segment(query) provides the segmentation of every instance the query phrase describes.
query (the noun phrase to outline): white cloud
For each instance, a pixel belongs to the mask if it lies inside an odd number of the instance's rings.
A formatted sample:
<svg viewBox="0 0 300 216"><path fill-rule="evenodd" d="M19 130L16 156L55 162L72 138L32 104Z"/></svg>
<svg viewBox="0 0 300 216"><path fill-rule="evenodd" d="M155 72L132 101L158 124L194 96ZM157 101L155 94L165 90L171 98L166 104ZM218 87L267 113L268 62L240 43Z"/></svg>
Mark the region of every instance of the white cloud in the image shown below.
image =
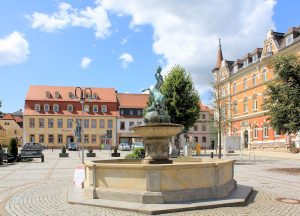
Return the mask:
<svg viewBox="0 0 300 216"><path fill-rule="evenodd" d="M88 57L83 57L80 65L81 67L81 68L85 69L89 67L89 66L92 61L92 59Z"/></svg>
<svg viewBox="0 0 300 216"><path fill-rule="evenodd" d="M195 82L199 92L206 93L202 89L207 89L211 78L211 70L215 66L218 44L218 37L222 39L223 54L225 59L235 60L244 56L257 47L261 47L263 43L267 31L275 28L272 18L275 3L275 0L255 0L201 1L197 0L181 1L166 1L157 0L147 1L129 0L125 1L119 0L101 0L101 6L107 10L124 16L128 15L132 17L130 27L134 30L148 24L152 26L154 31L153 40L153 51L157 54L162 55L166 61L165 71L175 64L179 64L185 67L191 74Z"/></svg>
<svg viewBox="0 0 300 216"><path fill-rule="evenodd" d="M26 61L30 52L29 49L29 44L22 33L17 32L19 31L15 31L3 38L0 38L0 66L3 65L17 64L22 63Z"/></svg>
<svg viewBox="0 0 300 216"><path fill-rule="evenodd" d="M128 64L133 62L134 60L134 58L128 53L124 53L120 55L119 60L121 60L121 66L124 70L125 69L128 67Z"/></svg>
<svg viewBox="0 0 300 216"><path fill-rule="evenodd" d="M121 45L125 45L128 41L128 39L127 38L123 38L121 42Z"/></svg>
<svg viewBox="0 0 300 216"><path fill-rule="evenodd" d="M92 28L95 30L95 34L96 38L104 38L109 35L109 29L111 25L106 12L99 3L95 8L87 7L81 10L74 8L69 4L63 2L58 5L58 12L55 12L49 15L44 13L35 12L31 15L27 15L27 17L31 22L31 27L36 29L40 29L41 31L48 32L52 33L66 28L70 26L73 26L87 28Z"/></svg>

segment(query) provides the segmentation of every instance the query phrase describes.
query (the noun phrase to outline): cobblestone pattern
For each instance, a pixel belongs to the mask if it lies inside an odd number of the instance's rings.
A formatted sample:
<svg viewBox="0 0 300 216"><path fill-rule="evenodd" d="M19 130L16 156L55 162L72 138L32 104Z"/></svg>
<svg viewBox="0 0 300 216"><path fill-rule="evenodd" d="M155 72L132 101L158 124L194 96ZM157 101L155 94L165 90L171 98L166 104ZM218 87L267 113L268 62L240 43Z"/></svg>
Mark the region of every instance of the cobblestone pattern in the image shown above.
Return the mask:
<svg viewBox="0 0 300 216"><path fill-rule="evenodd" d="M0 167L0 215L13 215L24 216L49 215L49 216L68 215L139 215L132 212L126 212L105 208L68 204L66 200L66 187L73 185L73 176L76 165L80 163L78 152L71 152L69 158L58 158L58 151L46 151L45 163L40 163L39 160L4 167ZM235 167L235 178L239 184L253 186L255 191L252 195L247 206L239 207L231 207L201 210L173 213L164 215L232 215L236 216L243 215L270 215L275 216L300 215L300 204L290 204L276 201L275 199L280 197L285 198L289 198L300 199L300 175L290 175L269 171L270 168L300 167L300 160L259 158L259 160L254 161L239 161ZM101 153L97 152L98 159L105 159L109 158L109 152L102 151Z"/></svg>

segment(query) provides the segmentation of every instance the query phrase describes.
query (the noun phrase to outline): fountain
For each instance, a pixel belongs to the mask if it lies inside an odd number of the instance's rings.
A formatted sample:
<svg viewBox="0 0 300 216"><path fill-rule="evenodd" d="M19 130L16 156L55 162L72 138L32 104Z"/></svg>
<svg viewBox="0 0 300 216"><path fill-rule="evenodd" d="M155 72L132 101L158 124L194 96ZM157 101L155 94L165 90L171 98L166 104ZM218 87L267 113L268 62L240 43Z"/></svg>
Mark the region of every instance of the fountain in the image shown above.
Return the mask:
<svg viewBox="0 0 300 216"><path fill-rule="evenodd" d="M160 212L166 212L179 211L191 209L196 209L204 205L203 202L209 199L221 199L226 198L226 204L214 206L222 206L235 203L242 204L236 201L230 202L229 195L232 195L237 187L236 181L233 179L234 171L234 160L222 159L208 159L182 158L170 160L168 155L170 138L182 132L184 126L170 123L170 117L167 112L165 106L165 99L160 90L163 80L160 67L155 74L157 82L155 86L150 91L149 99L150 103L146 109L145 120L146 125L131 127L136 134L144 138L145 150L145 159L135 160L125 159L103 160L91 161L85 163L85 173L84 188L81 192L81 198L74 200L73 196L78 197L79 192L73 192L69 189L69 202L118 208L125 210L135 211L152 214ZM192 206L183 206L183 202L194 203L199 203ZM244 193L246 198L252 190L248 188Z"/></svg>

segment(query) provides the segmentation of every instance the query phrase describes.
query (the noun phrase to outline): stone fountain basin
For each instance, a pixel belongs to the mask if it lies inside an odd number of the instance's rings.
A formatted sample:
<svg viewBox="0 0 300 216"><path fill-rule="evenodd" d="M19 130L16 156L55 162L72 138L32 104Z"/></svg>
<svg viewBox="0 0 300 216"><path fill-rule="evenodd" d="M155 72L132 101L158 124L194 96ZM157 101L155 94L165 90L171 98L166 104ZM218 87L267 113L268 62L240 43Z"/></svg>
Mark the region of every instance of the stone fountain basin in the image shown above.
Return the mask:
<svg viewBox="0 0 300 216"><path fill-rule="evenodd" d="M236 182L233 178L234 166L234 160L214 159L202 159L184 158L182 159L174 159L172 164L146 164L139 160L129 160L125 159L113 160L102 160L86 162L85 167L86 172L84 186L85 193L88 198L99 199L103 199L134 202L149 204L156 204L195 200L218 198L222 198L228 196L236 187Z"/></svg>
<svg viewBox="0 0 300 216"><path fill-rule="evenodd" d="M179 124L165 123L153 123L145 125L132 127L130 128L138 135L142 137L171 137L176 135L182 132L183 128L183 126Z"/></svg>

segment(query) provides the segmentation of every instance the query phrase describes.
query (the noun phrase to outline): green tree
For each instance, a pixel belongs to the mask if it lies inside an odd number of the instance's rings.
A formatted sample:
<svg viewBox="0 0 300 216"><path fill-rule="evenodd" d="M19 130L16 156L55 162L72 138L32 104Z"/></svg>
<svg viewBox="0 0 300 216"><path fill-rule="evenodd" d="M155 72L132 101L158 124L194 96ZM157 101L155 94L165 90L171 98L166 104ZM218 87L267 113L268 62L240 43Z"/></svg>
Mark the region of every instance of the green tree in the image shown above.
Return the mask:
<svg viewBox="0 0 300 216"><path fill-rule="evenodd" d="M275 78L274 82L268 85L266 104L265 105L268 111L266 114L271 117L268 118L270 124L274 129L282 134L287 133L289 134L298 132L300 129L300 60L296 55L292 54L292 55L279 56L274 58L272 64L274 70Z"/></svg>
<svg viewBox="0 0 300 216"><path fill-rule="evenodd" d="M166 99L166 107L169 115L170 115L172 123L183 124L185 132L191 127L195 124L199 117L200 111L200 98L198 93L195 89L194 84L191 77L189 73L187 73L183 67L177 65L172 67L165 79L162 88L162 92Z"/></svg>
<svg viewBox="0 0 300 216"><path fill-rule="evenodd" d="M16 158L18 154L18 150L17 141L15 138L11 138L10 143L8 147L8 153Z"/></svg>

